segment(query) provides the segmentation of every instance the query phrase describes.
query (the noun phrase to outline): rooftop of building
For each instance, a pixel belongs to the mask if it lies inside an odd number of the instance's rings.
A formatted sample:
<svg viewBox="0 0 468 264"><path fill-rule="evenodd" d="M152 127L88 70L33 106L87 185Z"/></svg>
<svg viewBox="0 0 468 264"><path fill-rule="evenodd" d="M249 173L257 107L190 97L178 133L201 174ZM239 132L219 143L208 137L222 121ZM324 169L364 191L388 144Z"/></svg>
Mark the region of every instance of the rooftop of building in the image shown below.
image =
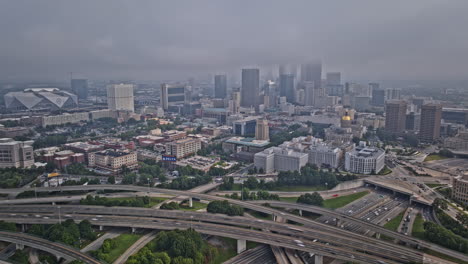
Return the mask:
<svg viewBox="0 0 468 264"><path fill-rule="evenodd" d="M108 149L109 150L105 150L98 152L96 152L96 155L105 156L120 157L128 155L132 153L133 152L127 151L120 151Z"/></svg>
<svg viewBox="0 0 468 264"><path fill-rule="evenodd" d="M71 143L68 143L64 145L68 147L78 148L83 150L86 151L102 148L102 146L98 145L91 144L86 142L75 142Z"/></svg>
<svg viewBox="0 0 468 264"><path fill-rule="evenodd" d="M241 145L257 147L266 147L269 143L269 141L265 140L257 140L254 138L235 137L233 137L225 141L227 143L231 143Z"/></svg>

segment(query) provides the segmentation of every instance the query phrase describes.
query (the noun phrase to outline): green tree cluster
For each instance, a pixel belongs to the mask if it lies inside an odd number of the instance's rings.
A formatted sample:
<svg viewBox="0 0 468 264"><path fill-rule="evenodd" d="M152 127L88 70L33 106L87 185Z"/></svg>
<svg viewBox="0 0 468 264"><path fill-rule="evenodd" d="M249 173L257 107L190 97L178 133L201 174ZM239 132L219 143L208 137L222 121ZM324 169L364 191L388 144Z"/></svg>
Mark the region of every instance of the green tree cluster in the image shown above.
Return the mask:
<svg viewBox="0 0 468 264"><path fill-rule="evenodd" d="M236 205L230 205L228 201L224 200L225 201L212 201L208 204L207 208L207 212L212 213L216 213L225 214L231 216L242 216L245 210L241 207Z"/></svg>
<svg viewBox="0 0 468 264"><path fill-rule="evenodd" d="M317 167L313 165L307 165L301 168L301 172L295 171L284 171L279 173L277 183L278 186L292 186L296 185L319 186L325 186L328 188L332 188L336 186L339 182L335 174L329 171L325 171L317 169Z"/></svg>
<svg viewBox="0 0 468 264"><path fill-rule="evenodd" d="M59 242L73 246L79 246L80 240L83 239L88 240L92 240L96 239L96 235L92 229L89 221L84 220L77 224L71 219L68 219L60 224L56 224L48 226L35 224L30 227L27 232L31 234L43 237L47 239L55 242Z"/></svg>
<svg viewBox="0 0 468 264"><path fill-rule="evenodd" d="M80 200L80 204L87 205L98 205L111 207L114 206L140 207L145 207L149 205L150 203L150 199L148 196L140 197L135 197L124 199L110 199L106 197L87 195L86 198Z"/></svg>
<svg viewBox="0 0 468 264"><path fill-rule="evenodd" d="M211 177L207 175L198 175L191 177L185 176L181 176L173 180L172 182L168 183L163 183L158 186L158 187L171 189L182 190L187 190L210 182L211 181Z"/></svg>
<svg viewBox="0 0 468 264"><path fill-rule="evenodd" d="M468 221L467 223L468 216L460 211L457 215L457 218L462 221L459 221L455 220L444 212L443 210L439 209L435 209L436 215L441 224L446 228L456 234L463 237L463 238L468 239L468 228L466 228Z"/></svg>
<svg viewBox="0 0 468 264"><path fill-rule="evenodd" d="M6 222L4 221L0 221L0 230L7 231L17 231L17 227L16 227L15 223Z"/></svg>
<svg viewBox="0 0 468 264"><path fill-rule="evenodd" d="M169 210L176 210L180 209L180 207L179 203L175 202L171 202L169 203L165 203L160 206L160 209Z"/></svg>
<svg viewBox="0 0 468 264"><path fill-rule="evenodd" d="M61 145L66 143L67 141L67 135L63 134L59 134L57 135L50 135L36 139L33 144L33 148L36 149L38 149L48 147Z"/></svg>
<svg viewBox="0 0 468 264"><path fill-rule="evenodd" d="M311 205L319 206L323 206L323 202L324 202L323 198L321 197L319 193L315 192L311 194L309 192L298 197L297 203L301 203Z"/></svg>
<svg viewBox="0 0 468 264"><path fill-rule="evenodd" d="M76 175L97 175L96 173L92 171L87 169L85 165L81 163L74 163L67 166L65 171L69 174Z"/></svg>
<svg viewBox="0 0 468 264"><path fill-rule="evenodd" d="M216 257L217 252L209 247L206 242L202 239L201 235L192 229L184 230L163 231L157 234L155 239L136 254L132 256L128 259L127 264L198 264L209 263Z"/></svg>
<svg viewBox="0 0 468 264"><path fill-rule="evenodd" d="M424 231L424 236L430 241L448 248L454 250L467 254L468 254L468 240L464 239L461 237L455 234L451 231L447 229L432 222L425 222L424 225L425 233Z"/></svg>
<svg viewBox="0 0 468 264"><path fill-rule="evenodd" d="M36 178L36 177L45 172L45 168L38 168L34 167L29 169L16 168L12 167L13 168L4 168L0 169L0 188L15 188L23 186L25 184L30 182Z"/></svg>

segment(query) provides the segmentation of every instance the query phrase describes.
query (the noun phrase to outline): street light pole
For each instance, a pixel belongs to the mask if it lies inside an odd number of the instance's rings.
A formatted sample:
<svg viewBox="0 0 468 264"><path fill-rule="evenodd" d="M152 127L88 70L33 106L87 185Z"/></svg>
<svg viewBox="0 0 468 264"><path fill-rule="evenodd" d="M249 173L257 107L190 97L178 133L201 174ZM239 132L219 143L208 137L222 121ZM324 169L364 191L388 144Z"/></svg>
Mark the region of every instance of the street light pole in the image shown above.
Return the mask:
<svg viewBox="0 0 468 264"><path fill-rule="evenodd" d="M147 178L148 186L148 195L150 192L150 180L151 179Z"/></svg>

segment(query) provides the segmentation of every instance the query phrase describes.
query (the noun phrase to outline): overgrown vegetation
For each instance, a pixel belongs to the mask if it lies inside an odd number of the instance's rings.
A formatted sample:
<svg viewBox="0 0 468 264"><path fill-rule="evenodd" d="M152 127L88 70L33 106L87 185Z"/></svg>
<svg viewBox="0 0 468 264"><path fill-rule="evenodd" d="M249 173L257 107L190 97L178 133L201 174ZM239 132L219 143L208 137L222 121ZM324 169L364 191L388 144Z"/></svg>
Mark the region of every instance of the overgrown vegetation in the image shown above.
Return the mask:
<svg viewBox="0 0 468 264"><path fill-rule="evenodd" d="M90 253L98 259L104 261L108 263L112 263L132 245L142 236L134 234L122 234L117 237L112 239L108 239L104 240L102 246L97 250Z"/></svg>
<svg viewBox="0 0 468 264"><path fill-rule="evenodd" d="M20 187L32 181L37 177L45 172L45 168L38 168L34 167L29 169L13 168L4 168L0 169L0 188L15 188Z"/></svg>
<svg viewBox="0 0 468 264"><path fill-rule="evenodd" d="M207 208L207 212L212 213L216 213L225 214L231 216L241 216L244 214L244 210L242 207L235 205L230 205L228 201L224 200L225 201L212 201L208 204Z"/></svg>
<svg viewBox="0 0 468 264"><path fill-rule="evenodd" d="M218 253L216 248L210 246L204 241L199 233L192 229L184 230L163 231L157 234L156 238L136 254L132 256L127 260L126 264L140 264L144 263L167 264L200 264L209 263L217 257Z"/></svg>
<svg viewBox="0 0 468 264"><path fill-rule="evenodd" d="M86 198L80 200L80 204L85 205L98 205L111 207L114 206L139 207L151 207L151 206L164 201L165 199L161 198L144 196L142 197L118 198L110 198L98 196L87 195Z"/></svg>
<svg viewBox="0 0 468 264"><path fill-rule="evenodd" d="M71 219L68 219L60 224L48 225L43 225L35 224L30 227L27 232L31 234L39 236L47 239L54 242L59 242L76 247L80 247L80 241L86 240L90 241L96 239L96 235L89 221L84 220L77 224Z"/></svg>
<svg viewBox="0 0 468 264"><path fill-rule="evenodd" d="M308 204L308 205L323 206L324 201L320 194L316 192L312 193L313 194L307 193L302 195L301 194L297 200L297 203Z"/></svg>

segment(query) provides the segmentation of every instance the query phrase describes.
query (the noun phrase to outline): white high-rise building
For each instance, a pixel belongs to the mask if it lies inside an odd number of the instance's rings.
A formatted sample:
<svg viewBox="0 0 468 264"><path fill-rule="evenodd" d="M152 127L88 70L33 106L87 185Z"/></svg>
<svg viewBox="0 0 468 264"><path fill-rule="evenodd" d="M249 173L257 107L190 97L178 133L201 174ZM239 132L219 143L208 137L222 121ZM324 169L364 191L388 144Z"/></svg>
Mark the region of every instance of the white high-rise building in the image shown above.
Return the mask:
<svg viewBox="0 0 468 264"><path fill-rule="evenodd" d="M107 96L108 108L112 110L121 110L134 112L134 93L133 95L134 88L134 84L115 84L107 86Z"/></svg>
<svg viewBox="0 0 468 264"><path fill-rule="evenodd" d="M350 172L354 173L365 174L378 173L384 168L385 164L385 153L382 149L367 147L365 142L360 142L359 146L355 148L355 150L346 153L345 158L345 169Z"/></svg>
<svg viewBox="0 0 468 264"><path fill-rule="evenodd" d="M257 169L262 169L266 173L270 173L274 171L298 171L307 164L308 158L308 153L297 152L290 149L278 147L272 147L259 152L254 155L254 164Z"/></svg>

